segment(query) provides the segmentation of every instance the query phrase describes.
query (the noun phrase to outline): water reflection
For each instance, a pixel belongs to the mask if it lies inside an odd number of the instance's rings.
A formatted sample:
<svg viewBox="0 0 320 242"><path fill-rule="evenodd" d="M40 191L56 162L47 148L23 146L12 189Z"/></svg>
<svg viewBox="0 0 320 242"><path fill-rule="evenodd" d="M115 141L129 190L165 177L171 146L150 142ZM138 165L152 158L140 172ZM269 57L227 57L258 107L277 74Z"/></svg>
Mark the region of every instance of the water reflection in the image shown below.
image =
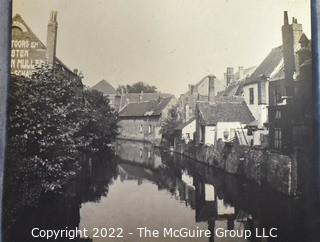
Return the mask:
<svg viewBox="0 0 320 242"><path fill-rule="evenodd" d="M20 232L15 235L15 241L33 241L25 239L28 233L33 226L48 228L75 227L85 228L89 230L90 240L95 242L106 241L215 241L304 241L304 233L303 216L300 201L288 198L265 188L260 187L214 169L181 156L161 152L148 143L123 141L119 141L115 146L116 159L109 154L98 157L85 159L83 172L81 178L69 186L67 194L56 198L49 198L41 203L39 208L27 212L22 216L18 227ZM159 238L155 239L145 238L139 238L136 228L144 226L162 231L164 227L198 229L208 229L213 232L211 238L189 238L179 239ZM263 227L267 230L273 227L278 228L278 239L257 238L253 237L247 240L240 238L220 238L213 233L219 228L238 230L262 231ZM121 239L93 238L92 228L117 227L123 228L125 237Z"/></svg>

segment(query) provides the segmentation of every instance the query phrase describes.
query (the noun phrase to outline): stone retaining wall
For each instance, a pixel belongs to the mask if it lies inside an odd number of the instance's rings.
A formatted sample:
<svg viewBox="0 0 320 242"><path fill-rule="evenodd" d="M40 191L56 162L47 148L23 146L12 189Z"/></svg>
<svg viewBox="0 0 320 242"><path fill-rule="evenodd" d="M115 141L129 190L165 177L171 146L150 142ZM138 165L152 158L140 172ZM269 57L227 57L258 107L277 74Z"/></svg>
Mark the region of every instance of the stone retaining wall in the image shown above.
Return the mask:
<svg viewBox="0 0 320 242"><path fill-rule="evenodd" d="M273 152L269 150L255 147L242 146L238 144L226 145L222 142L215 145L217 147L201 145L196 147L194 144L180 144L176 147L176 151L184 155L224 170L229 173L243 176L255 182L260 185L262 184L266 184L279 192L288 195L294 195L297 191L297 168L296 159L285 155Z"/></svg>

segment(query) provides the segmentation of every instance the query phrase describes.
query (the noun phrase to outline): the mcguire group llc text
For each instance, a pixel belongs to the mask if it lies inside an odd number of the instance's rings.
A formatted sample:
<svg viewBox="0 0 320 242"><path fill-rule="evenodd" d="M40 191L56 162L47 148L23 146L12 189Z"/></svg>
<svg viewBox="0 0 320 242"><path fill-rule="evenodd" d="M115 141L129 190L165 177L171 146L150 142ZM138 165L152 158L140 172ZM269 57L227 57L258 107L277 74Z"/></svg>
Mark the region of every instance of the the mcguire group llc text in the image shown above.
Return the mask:
<svg viewBox="0 0 320 242"><path fill-rule="evenodd" d="M135 235L141 238L209 238L213 236L220 238L241 238L248 239L252 237L261 238L276 238L278 230L277 228L266 228L250 230L246 229L232 229L230 230L222 228L217 228L213 231L206 229L201 229L198 227L192 229L184 227L180 228L165 227L162 229L153 229L146 227L137 227L135 231L124 231L124 229L120 227L109 227L86 229L88 228L78 228L70 229L67 227L64 229L51 229L32 228L31 233L32 237L42 239L52 239L67 238L71 240L79 237L84 238L92 237L93 238L120 238L129 237Z"/></svg>

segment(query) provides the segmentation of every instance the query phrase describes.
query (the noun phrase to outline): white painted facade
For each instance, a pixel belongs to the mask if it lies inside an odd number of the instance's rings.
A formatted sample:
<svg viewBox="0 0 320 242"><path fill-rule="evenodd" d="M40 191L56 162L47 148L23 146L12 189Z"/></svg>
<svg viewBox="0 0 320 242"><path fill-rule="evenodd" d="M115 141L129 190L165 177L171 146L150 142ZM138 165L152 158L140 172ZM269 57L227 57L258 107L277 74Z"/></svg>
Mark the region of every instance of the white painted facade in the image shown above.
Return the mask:
<svg viewBox="0 0 320 242"><path fill-rule="evenodd" d="M267 109L269 98L269 91L268 93L269 87L269 80L264 83L266 84L264 92L266 102L263 104L259 104L258 99L258 83L254 83L247 85L246 84L243 88L243 93L242 95L249 109L253 115L254 117L258 122L258 126L259 128L263 128L263 124L268 121L268 107ZM250 91L251 87L253 90L253 103L250 103Z"/></svg>
<svg viewBox="0 0 320 242"><path fill-rule="evenodd" d="M205 137L204 141L205 141L204 143L209 146L212 145L216 144L215 143L216 127L217 126L205 126Z"/></svg>
<svg viewBox="0 0 320 242"><path fill-rule="evenodd" d="M182 127L182 139L186 140L185 141L185 143L188 143L193 140L195 131L196 131L196 120L194 119L191 123L187 124L183 129Z"/></svg>
<svg viewBox="0 0 320 242"><path fill-rule="evenodd" d="M240 144L243 145L252 145L253 135L248 135L248 129L245 128L246 125L239 122L218 122L216 126L206 126L205 129L205 144L208 145L215 145L216 142L220 139L224 142L232 141L235 137L237 135L239 139Z"/></svg>

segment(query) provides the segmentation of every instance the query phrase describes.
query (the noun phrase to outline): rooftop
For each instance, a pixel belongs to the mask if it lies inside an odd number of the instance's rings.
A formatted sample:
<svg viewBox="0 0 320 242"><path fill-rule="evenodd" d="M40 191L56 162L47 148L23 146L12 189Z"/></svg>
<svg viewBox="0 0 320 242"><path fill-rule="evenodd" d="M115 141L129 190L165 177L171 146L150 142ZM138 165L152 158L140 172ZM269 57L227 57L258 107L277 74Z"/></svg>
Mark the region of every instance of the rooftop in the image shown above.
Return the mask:
<svg viewBox="0 0 320 242"><path fill-rule="evenodd" d="M111 94L115 94L116 92L116 91L112 85L108 82L105 80L103 80L94 85L91 89L92 89L102 92L103 94L107 94L107 95Z"/></svg>
<svg viewBox="0 0 320 242"><path fill-rule="evenodd" d="M272 76L271 75L275 70L281 63L283 58L282 47L283 46L279 46L277 47L272 49L265 59L262 62L248 78L244 81L244 85L246 85L254 83L259 82L263 76L268 77Z"/></svg>
<svg viewBox="0 0 320 242"><path fill-rule="evenodd" d="M201 102L197 103L198 108L203 119L206 124L216 124L219 122L239 122L245 124L250 123L255 120L252 114L246 104L243 98L239 97L227 97L224 96L220 97L216 97L216 100L214 104L210 104L207 102Z"/></svg>
<svg viewBox="0 0 320 242"><path fill-rule="evenodd" d="M159 100L154 100L141 102L129 103L125 106L123 108L119 113L119 116L123 118L124 117L139 117L156 116L160 116L162 111L168 104L171 101L172 97L166 97L168 98L163 98Z"/></svg>

